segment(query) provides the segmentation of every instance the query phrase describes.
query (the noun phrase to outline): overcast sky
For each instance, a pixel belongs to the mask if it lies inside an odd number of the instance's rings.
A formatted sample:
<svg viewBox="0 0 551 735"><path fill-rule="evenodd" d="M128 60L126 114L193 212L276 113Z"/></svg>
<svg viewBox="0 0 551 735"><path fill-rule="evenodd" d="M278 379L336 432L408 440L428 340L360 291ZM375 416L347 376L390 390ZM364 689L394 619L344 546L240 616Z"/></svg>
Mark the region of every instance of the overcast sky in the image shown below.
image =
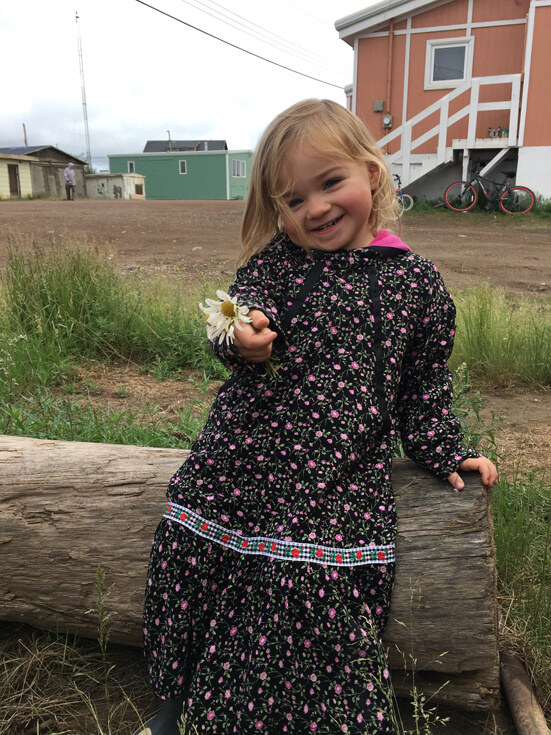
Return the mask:
<svg viewBox="0 0 551 735"><path fill-rule="evenodd" d="M7 0L0 4L0 66L1 70L0 147L24 145L23 122L26 127L28 145L52 144L75 155L86 155L78 39L80 30L91 155L95 168L107 168L107 153L140 153L148 139L178 139L226 139L229 149L253 149L263 129L278 112L296 101L309 97L327 97L345 104L343 86L352 82L353 50L338 37L334 21L376 3L371 0L219 0L147 0L149 5L246 50L323 81L315 81L265 62L191 28L135 0Z"/></svg>

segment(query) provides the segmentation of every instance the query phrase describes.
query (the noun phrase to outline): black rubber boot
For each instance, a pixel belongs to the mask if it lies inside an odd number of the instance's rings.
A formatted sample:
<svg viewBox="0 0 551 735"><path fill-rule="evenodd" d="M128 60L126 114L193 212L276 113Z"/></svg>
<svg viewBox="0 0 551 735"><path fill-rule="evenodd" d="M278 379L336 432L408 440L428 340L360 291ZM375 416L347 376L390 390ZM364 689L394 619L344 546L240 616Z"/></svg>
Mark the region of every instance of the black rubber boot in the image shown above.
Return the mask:
<svg viewBox="0 0 551 735"><path fill-rule="evenodd" d="M181 717L183 706L183 699L178 699L174 700L167 700L161 711L133 735L179 735L179 730L178 723Z"/></svg>

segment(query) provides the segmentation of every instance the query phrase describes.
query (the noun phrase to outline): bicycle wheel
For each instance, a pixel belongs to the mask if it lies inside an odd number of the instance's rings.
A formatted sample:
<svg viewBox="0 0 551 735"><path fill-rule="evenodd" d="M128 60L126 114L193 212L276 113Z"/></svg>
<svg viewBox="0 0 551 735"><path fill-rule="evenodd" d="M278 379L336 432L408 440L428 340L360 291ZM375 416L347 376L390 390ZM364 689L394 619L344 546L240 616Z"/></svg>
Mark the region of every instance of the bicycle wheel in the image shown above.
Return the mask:
<svg viewBox="0 0 551 735"><path fill-rule="evenodd" d="M525 187L515 186L507 189L502 195L499 201L499 205L502 211L509 214L520 214L528 212L534 207L535 201L535 196L531 190Z"/></svg>
<svg viewBox="0 0 551 735"><path fill-rule="evenodd" d="M398 216L402 216L405 210L404 203L404 201L401 194L396 194L394 203Z"/></svg>
<svg viewBox="0 0 551 735"><path fill-rule="evenodd" d="M477 200L477 194L473 186L464 182L454 182L446 190L444 196L444 201L447 207L455 211L468 211L473 208Z"/></svg>
<svg viewBox="0 0 551 735"><path fill-rule="evenodd" d="M413 198L409 195L401 193L403 211L408 211L412 208L414 204Z"/></svg>

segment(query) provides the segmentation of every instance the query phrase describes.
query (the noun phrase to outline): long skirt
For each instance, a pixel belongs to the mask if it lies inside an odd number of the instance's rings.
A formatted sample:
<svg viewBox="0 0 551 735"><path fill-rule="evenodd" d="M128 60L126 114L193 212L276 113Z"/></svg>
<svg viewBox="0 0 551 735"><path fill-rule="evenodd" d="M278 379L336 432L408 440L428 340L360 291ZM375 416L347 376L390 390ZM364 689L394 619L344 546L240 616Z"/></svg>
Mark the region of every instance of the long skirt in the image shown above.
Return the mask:
<svg viewBox="0 0 551 735"><path fill-rule="evenodd" d="M169 699L183 697L188 731L213 735L264 735L322 733L348 733L366 735L395 732L392 717L392 691L381 636L387 619L395 564L340 567L243 554L214 543L165 518L157 529L151 555L144 614L144 641L152 687L159 697Z"/></svg>

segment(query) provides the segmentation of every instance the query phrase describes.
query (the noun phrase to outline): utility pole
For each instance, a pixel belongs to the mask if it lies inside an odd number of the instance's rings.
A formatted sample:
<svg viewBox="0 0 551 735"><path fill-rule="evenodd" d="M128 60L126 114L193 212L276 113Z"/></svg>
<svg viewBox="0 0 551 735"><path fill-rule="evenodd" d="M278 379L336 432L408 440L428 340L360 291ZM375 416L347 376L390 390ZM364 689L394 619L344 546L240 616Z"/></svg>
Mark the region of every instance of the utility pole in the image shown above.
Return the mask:
<svg viewBox="0 0 551 735"><path fill-rule="evenodd" d="M84 122L86 145L86 160L89 166L91 166L91 156L89 132L87 110L83 62L82 45L79 21L78 10L76 13L77 35L80 71L82 98L83 114Z"/></svg>
<svg viewBox="0 0 551 735"><path fill-rule="evenodd" d="M28 146L26 128L25 123L22 123L24 135L25 147L27 148Z"/></svg>

